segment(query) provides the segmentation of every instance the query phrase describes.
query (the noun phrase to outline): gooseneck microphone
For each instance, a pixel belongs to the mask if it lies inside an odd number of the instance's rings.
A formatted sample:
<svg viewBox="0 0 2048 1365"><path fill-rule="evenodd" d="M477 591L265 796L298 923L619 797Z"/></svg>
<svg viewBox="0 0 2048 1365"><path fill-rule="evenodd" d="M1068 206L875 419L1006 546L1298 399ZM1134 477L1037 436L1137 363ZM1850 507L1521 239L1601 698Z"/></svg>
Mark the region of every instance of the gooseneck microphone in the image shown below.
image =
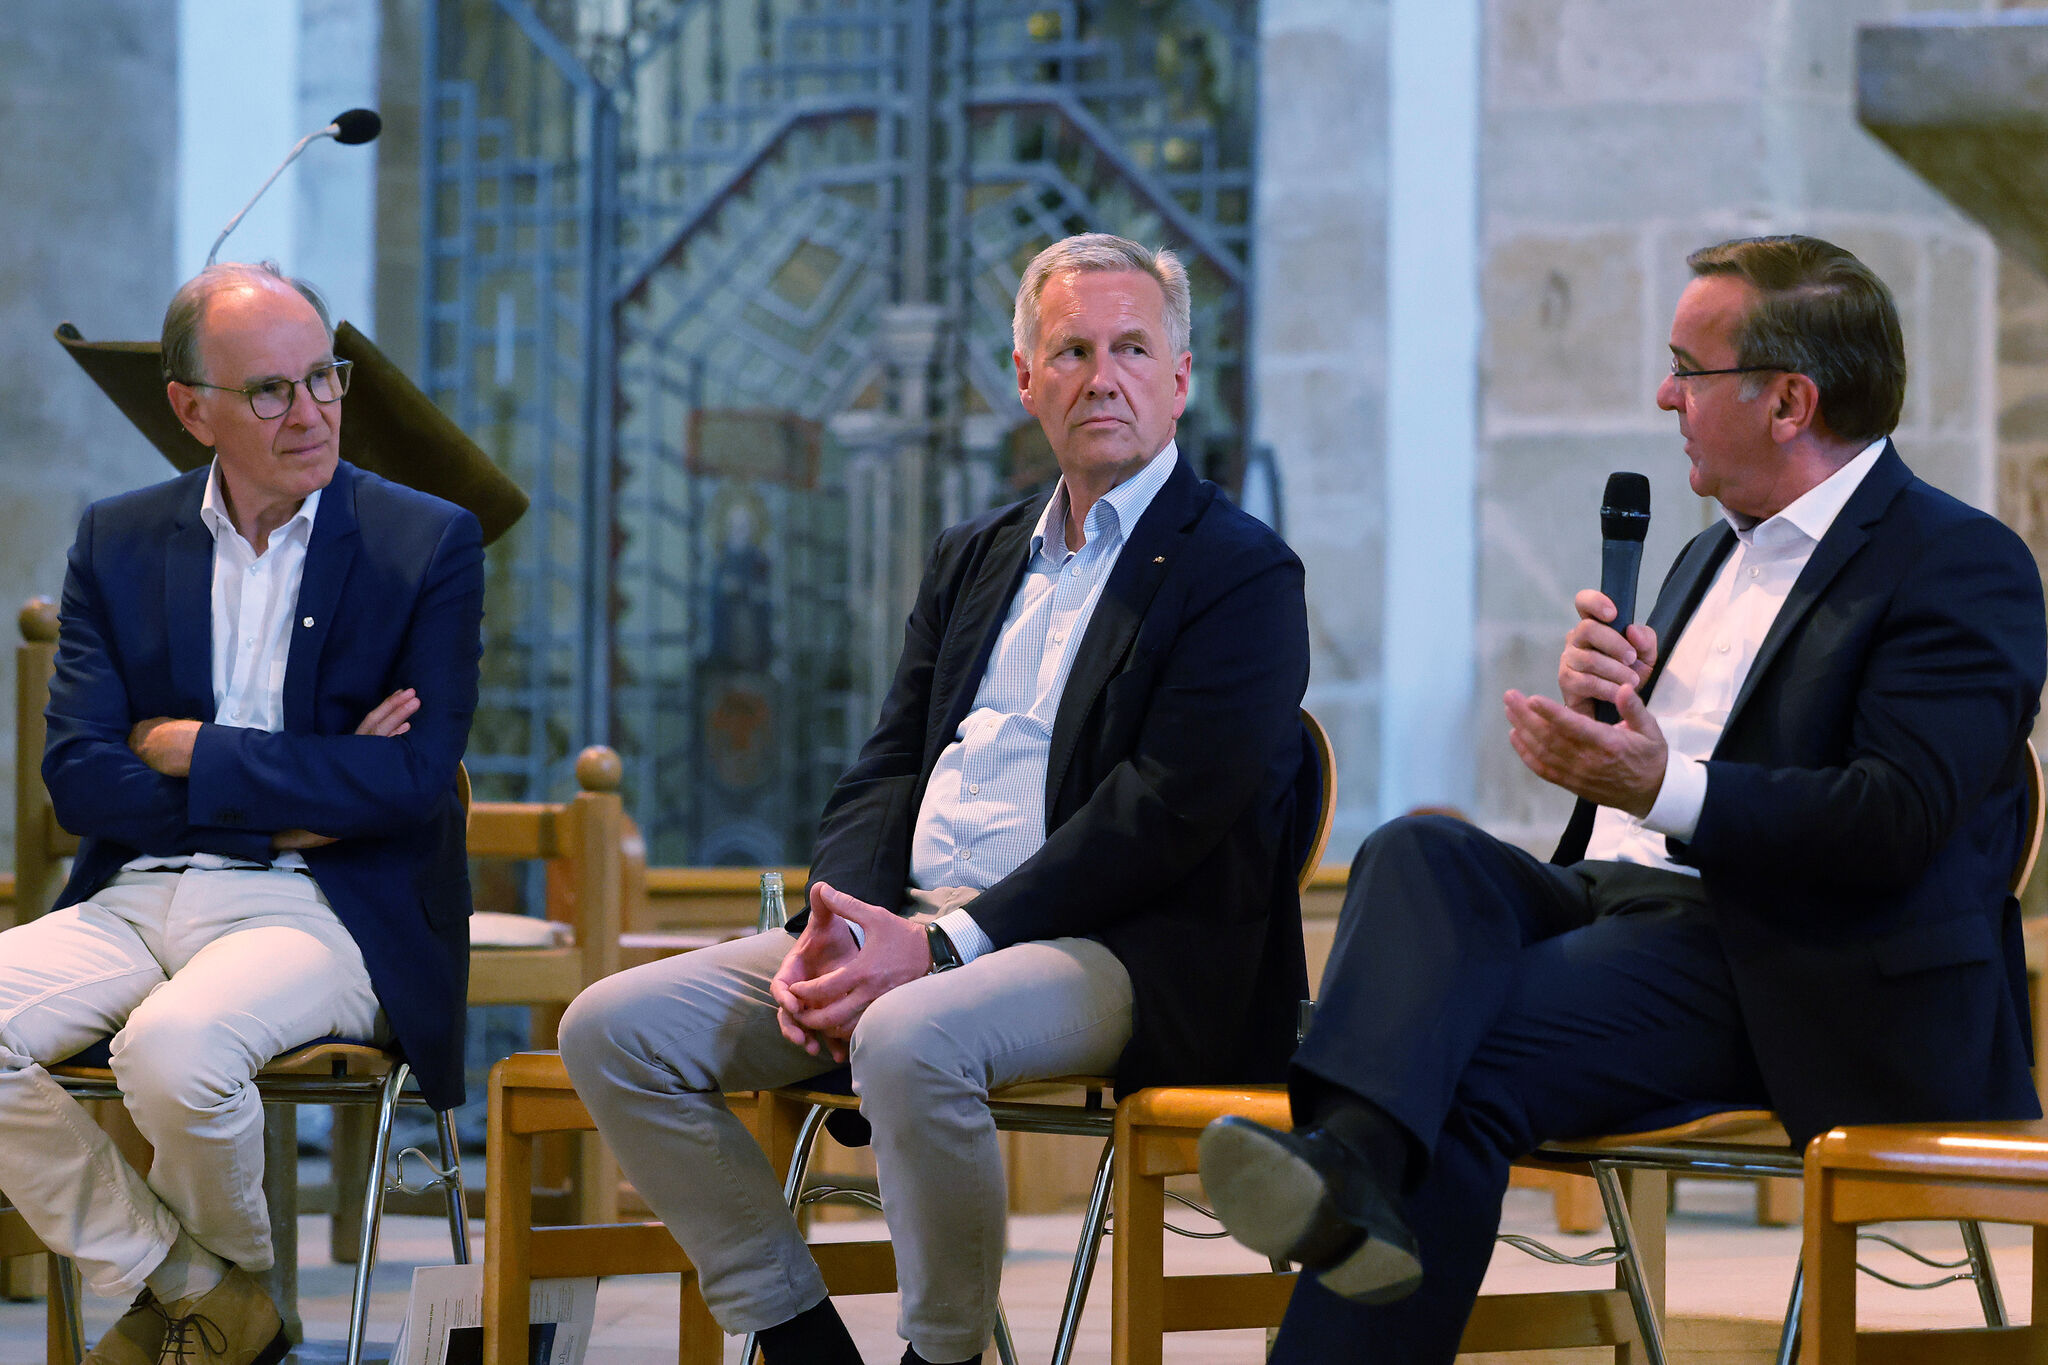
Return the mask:
<svg viewBox="0 0 2048 1365"><path fill-rule="evenodd" d="M1634 619L1642 550L1650 520L1650 490L1648 478L1640 473L1614 472L1607 481L1600 513L1602 536L1601 590L1616 606L1616 616L1610 624L1621 633ZM1610 724L1619 720L1617 708L1607 702L1596 703L1595 717Z"/></svg>
<svg viewBox="0 0 2048 1365"><path fill-rule="evenodd" d="M356 107L339 114L329 125L302 138L243 207L229 221L216 238L206 259L206 266L214 264L219 250L226 239L287 167L315 140L328 136L344 146L366 143L376 138L381 130L381 118L375 111Z"/></svg>

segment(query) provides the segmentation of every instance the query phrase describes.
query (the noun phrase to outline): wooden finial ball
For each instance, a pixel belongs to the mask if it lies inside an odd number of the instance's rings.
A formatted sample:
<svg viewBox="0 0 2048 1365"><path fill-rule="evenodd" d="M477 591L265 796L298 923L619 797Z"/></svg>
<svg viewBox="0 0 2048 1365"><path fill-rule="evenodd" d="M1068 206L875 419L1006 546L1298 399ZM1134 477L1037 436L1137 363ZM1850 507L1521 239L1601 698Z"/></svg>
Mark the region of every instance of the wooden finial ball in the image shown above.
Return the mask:
<svg viewBox="0 0 2048 1365"><path fill-rule="evenodd" d="M621 784L623 773L622 761L613 749L604 745L596 745L584 749L577 758L575 770L579 787L585 791L602 792L615 792Z"/></svg>
<svg viewBox="0 0 2048 1365"><path fill-rule="evenodd" d="M19 617L19 629L24 640L32 642L53 642L58 638L59 618L57 605L48 598L37 596L29 598L21 610Z"/></svg>

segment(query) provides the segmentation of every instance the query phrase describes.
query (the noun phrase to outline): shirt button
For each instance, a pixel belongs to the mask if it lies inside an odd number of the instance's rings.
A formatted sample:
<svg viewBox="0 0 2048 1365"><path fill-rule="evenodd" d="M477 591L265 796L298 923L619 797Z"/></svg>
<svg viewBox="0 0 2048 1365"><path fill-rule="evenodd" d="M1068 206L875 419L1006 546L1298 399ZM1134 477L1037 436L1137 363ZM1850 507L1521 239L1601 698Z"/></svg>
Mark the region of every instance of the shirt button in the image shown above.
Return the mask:
<svg viewBox="0 0 2048 1365"><path fill-rule="evenodd" d="M980 791L979 784L974 783L970 783L968 789L971 795L978 795Z"/></svg>
<svg viewBox="0 0 2048 1365"><path fill-rule="evenodd" d="M1730 643L1723 642L1718 645L1718 651L1724 654L1730 651Z"/></svg>
<svg viewBox="0 0 2048 1365"><path fill-rule="evenodd" d="M957 858L964 861L971 859L971 851L964 848L958 851Z"/></svg>
<svg viewBox="0 0 2048 1365"><path fill-rule="evenodd" d="M1064 632L1055 632L1052 636L1053 642L1063 642L1066 637Z"/></svg>
<svg viewBox="0 0 2048 1365"><path fill-rule="evenodd" d="M1760 577L1760 567L1751 567L1749 570L1750 577L1753 579Z"/></svg>

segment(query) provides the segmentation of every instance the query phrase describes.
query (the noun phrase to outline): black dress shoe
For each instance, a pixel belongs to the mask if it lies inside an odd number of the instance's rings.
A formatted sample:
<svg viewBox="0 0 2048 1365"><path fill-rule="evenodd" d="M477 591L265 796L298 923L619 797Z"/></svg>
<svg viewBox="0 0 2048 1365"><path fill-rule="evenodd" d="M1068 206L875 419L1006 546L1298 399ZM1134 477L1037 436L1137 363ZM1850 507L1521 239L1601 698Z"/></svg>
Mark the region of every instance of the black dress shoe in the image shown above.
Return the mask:
<svg viewBox="0 0 2048 1365"><path fill-rule="evenodd" d="M1367 1304L1389 1303L1409 1295L1421 1283L1422 1269L1414 1237L1373 1175L1350 1151L1318 1128L1288 1133L1233 1116L1213 1121L1200 1136L1200 1177L1222 1223L1239 1242L1270 1258L1285 1258L1315 1272L1324 1286L1344 1298Z"/></svg>

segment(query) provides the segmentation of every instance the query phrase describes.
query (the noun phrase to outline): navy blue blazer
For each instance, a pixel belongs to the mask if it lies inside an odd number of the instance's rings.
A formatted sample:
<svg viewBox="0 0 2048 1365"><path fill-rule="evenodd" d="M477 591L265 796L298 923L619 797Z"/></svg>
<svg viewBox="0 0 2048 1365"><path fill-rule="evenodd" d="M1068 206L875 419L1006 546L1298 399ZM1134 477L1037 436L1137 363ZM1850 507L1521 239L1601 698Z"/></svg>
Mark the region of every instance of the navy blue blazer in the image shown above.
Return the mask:
<svg viewBox="0 0 2048 1365"><path fill-rule="evenodd" d="M1190 471L1183 458L1130 532L1077 651L1051 734L1046 790L1046 844L970 906L996 947L1064 936L1096 937L1128 969L1134 989L1134 1034L1116 1069L1119 1091L1160 1083L1280 1080L1293 1046L1297 1002L1307 994L1296 872L1302 830L1295 790L1303 759L1298 714L1309 667L1302 565L1281 539ZM906 904L913 830L930 771L968 713L1026 563L1045 498L1014 504L941 532L930 556L879 724L827 801L810 874L866 901L900 910Z"/></svg>
<svg viewBox="0 0 2048 1365"><path fill-rule="evenodd" d="M266 862L273 832L300 827L338 840L304 852L309 870L359 947L397 1041L436 1108L460 1103L470 904L463 819L455 781L477 700L483 587L481 529L470 512L341 462L320 499L307 551L285 671L283 729L276 733L212 725L211 630L212 536L199 514L208 468L89 506L69 556L42 771L60 824L83 838L59 907L87 899L134 856L209 852ZM203 720L188 779L162 777L128 750L129 727L152 715ZM356 737L354 726L392 691L410 686L422 700L408 733L395 738Z"/></svg>
<svg viewBox="0 0 2048 1365"><path fill-rule="evenodd" d="M2006 888L2026 834L2025 748L2048 666L2042 583L2030 551L2005 525L1916 479L1890 444L1815 549L1760 648L1709 763L1705 805L1691 841L1667 840L1673 859L1700 870L1770 1098L1796 1139L1841 1123L2031 1117L2040 1113L2027 1069L2032 1051L2017 903ZM1735 541L1722 521L1690 542L1669 573L1648 621L1659 639L1660 668ZM1555 858L1563 863L1583 857L1594 811L1582 801Z"/></svg>

